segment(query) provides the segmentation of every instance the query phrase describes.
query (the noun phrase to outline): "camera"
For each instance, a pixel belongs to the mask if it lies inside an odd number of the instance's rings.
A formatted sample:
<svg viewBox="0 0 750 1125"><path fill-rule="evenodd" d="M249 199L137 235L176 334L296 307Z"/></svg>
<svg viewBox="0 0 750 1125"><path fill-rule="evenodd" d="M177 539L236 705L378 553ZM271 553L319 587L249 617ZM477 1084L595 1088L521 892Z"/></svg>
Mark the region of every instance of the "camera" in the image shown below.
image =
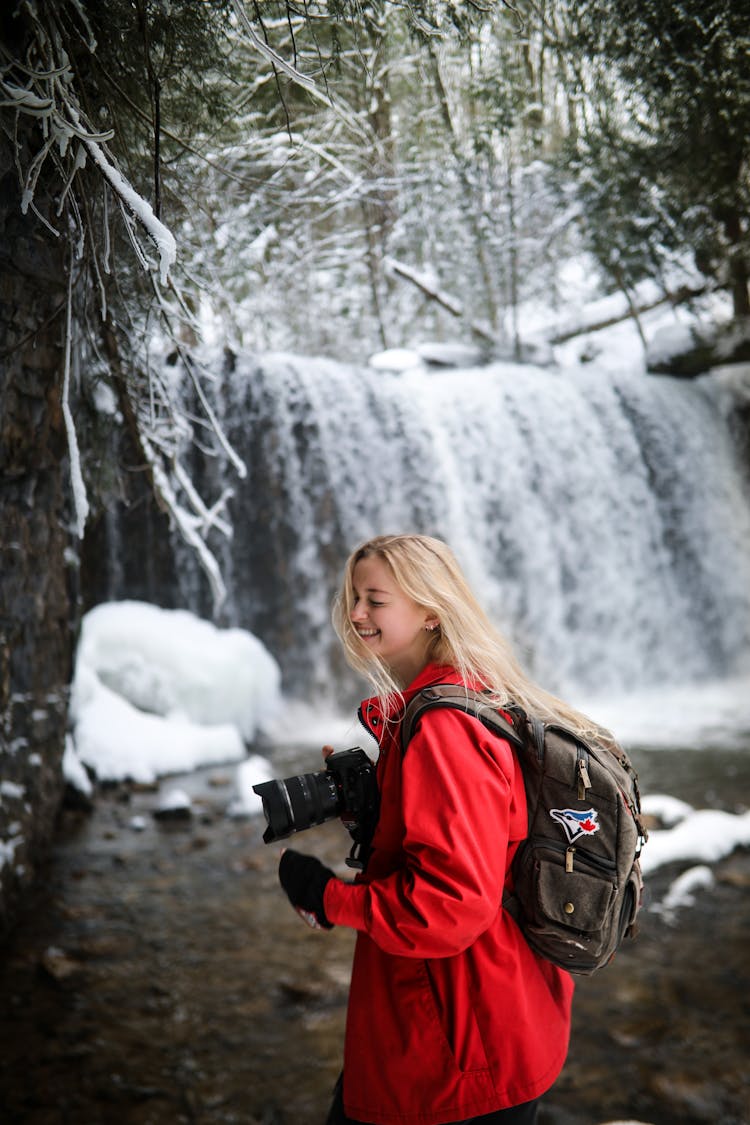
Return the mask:
<svg viewBox="0 0 750 1125"><path fill-rule="evenodd" d="M331 754L327 759L325 770L262 783L252 787L261 799L267 826L262 838L267 845L335 817L342 819L355 843L346 862L349 866L361 868L364 864L363 853L367 850L378 817L379 797L374 766L362 748L357 747Z"/></svg>

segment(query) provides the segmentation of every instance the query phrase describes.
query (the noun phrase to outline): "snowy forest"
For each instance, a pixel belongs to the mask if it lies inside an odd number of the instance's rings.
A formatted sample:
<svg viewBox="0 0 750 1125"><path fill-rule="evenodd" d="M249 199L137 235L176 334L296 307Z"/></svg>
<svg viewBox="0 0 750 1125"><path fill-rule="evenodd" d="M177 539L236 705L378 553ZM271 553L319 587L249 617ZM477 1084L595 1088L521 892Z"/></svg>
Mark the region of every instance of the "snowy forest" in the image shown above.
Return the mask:
<svg viewBox="0 0 750 1125"><path fill-rule="evenodd" d="M172 0L9 0L0 17L0 940L11 940L49 860L64 801L88 803L92 782L154 784L157 775L249 758L253 780L266 776L262 734L285 745L292 725L319 727L297 704L320 700L332 717L358 698L330 632L329 605L348 549L373 532L416 529L454 540L467 571L536 674L582 703L638 693L638 706L612 710L624 738L657 751L648 779L667 788L669 752L695 745L731 755L718 788L724 821L690 822L700 782L653 804L654 817L710 841L706 855L663 848L663 866L687 856L710 864L749 844L747 776L750 568L750 9L740 0ZM117 712L123 739L115 757L84 753L83 658L108 662L107 691L128 673L123 655L138 621L151 659L170 661L181 679L174 705L197 722L191 733L146 725L169 710L143 675L135 710ZM721 1103L673 1089L675 1121L735 1125L742 1119L734 1076ZM191 613L234 637L231 645L151 615L136 601ZM257 1107L245 1118L189 1114L180 1120L314 1121L295 1102L289 1118ZM103 603L128 599L134 608L104 631ZM652 1091L640 1107L654 1125L670 1125ZM710 870L696 868L683 893L714 882ZM195 670L214 667L214 705ZM235 824L243 825L248 784L234 799ZM549 1125L593 1125L562 1113ZM287 723L263 728L274 705Z"/></svg>
<svg viewBox="0 0 750 1125"><path fill-rule="evenodd" d="M19 362L18 339L33 331L37 366L43 331L59 386L77 533L117 469L102 451L113 447L95 405L106 398L131 437L159 500L198 552L222 509L190 485L184 463L185 435L223 447L192 346L208 334L227 349L282 350L355 359L418 339L462 338L491 356L523 357L540 341L522 339L517 314L522 303L541 296L553 308L561 302L559 263L582 247L590 251L604 291L619 290L637 318L637 285L647 277L659 285L653 300L680 301L708 287L728 290L736 317L748 314L746 17L739 4L639 3L630 4L380 3L369 4L113 3L106 8L73 1L12 5L4 15L3 112L6 139L4 252L8 263L32 260L38 270L12 271L13 296L26 313L17 339L7 333L7 364ZM194 421L158 367L165 345L182 357L197 400ZM3 395L13 402L13 379L8 365Z"/></svg>

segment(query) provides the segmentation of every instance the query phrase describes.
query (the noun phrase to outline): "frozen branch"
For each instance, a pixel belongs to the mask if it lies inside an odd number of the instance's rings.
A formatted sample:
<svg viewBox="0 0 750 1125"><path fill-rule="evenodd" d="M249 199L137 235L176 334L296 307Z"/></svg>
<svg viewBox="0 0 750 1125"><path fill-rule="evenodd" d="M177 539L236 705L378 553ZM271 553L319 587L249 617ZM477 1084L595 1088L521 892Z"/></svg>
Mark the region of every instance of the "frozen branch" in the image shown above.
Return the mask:
<svg viewBox="0 0 750 1125"><path fill-rule="evenodd" d="M163 466L159 455L146 435L141 435L141 446L148 460L154 491L157 497L187 544L194 550L207 577L212 593L215 609L219 609L226 598L226 589L218 562L199 532L203 520L194 516L180 505L168 475Z"/></svg>
<svg viewBox="0 0 750 1125"><path fill-rule="evenodd" d="M234 495L233 489L228 488L224 489L220 497L211 507L207 508L181 463L176 458L173 464L173 472L176 481L182 488L197 516L199 521L199 532L204 539L213 527L219 531L228 539L232 538L233 531L231 525L223 516L227 503Z"/></svg>
<svg viewBox="0 0 750 1125"><path fill-rule="evenodd" d="M74 422L69 402L72 331L72 311L73 267L71 262L69 268L66 316L66 326L64 368L62 395L62 410L66 433L69 453L71 483L76 521L76 530L79 538L83 538L85 526L89 511L89 504L81 470L80 454Z"/></svg>
<svg viewBox="0 0 750 1125"><path fill-rule="evenodd" d="M329 106L331 104L328 95L318 87L314 80L304 75L295 67L287 62L262 39L258 36L247 15L242 0L233 0L233 7L247 37L254 48L258 52L275 67L285 74L295 83Z"/></svg>
<svg viewBox="0 0 750 1125"><path fill-rule="evenodd" d="M174 265L176 258L176 243L173 235L163 223L157 218L148 202L134 190L125 178L108 158L99 144L88 134L79 135L89 154L115 193L140 221L156 246L160 261L160 276L162 284L166 284L170 268ZM70 104L67 109L78 127L80 121L77 111Z"/></svg>
<svg viewBox="0 0 750 1125"><path fill-rule="evenodd" d="M206 397L200 380L195 372L193 362L189 361L187 366L190 377L204 411L216 438L235 469L241 480L247 476L247 468L230 443L224 432L223 428Z"/></svg>
<svg viewBox="0 0 750 1125"><path fill-rule="evenodd" d="M559 328L547 337L547 342L552 345L561 344L582 335L597 332L623 322L630 318L634 319L641 315L665 304L677 305L701 295L706 292L706 286L693 287L685 285L675 291L667 292L652 301L635 303L624 294L625 304L623 308L599 319L585 320Z"/></svg>
<svg viewBox="0 0 750 1125"><path fill-rule="evenodd" d="M408 281L416 287L426 296L438 304L452 315L458 318L462 318L465 312L463 303L438 288L429 276L410 267L395 259L389 258L385 263L396 275ZM494 345L498 342L490 329L474 321L470 321L470 329L481 338Z"/></svg>

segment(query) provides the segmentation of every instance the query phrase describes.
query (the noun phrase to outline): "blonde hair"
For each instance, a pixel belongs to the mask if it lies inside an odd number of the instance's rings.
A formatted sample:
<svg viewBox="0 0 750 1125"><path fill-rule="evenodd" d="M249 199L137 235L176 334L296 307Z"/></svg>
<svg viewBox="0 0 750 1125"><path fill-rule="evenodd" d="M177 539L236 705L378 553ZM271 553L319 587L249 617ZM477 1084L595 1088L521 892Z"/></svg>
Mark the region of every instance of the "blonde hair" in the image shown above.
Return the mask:
<svg viewBox="0 0 750 1125"><path fill-rule="evenodd" d="M472 592L450 548L443 541L424 535L381 535L366 541L353 551L346 563L342 586L333 604L333 625L341 641L348 663L371 682L385 708L402 699L400 687L383 661L364 647L351 620L355 599L353 576L355 565L366 557L378 557L388 566L400 590L439 620L439 627L428 637L428 660L454 667L464 682L488 693L488 701L499 709L518 704L525 712L546 721L562 723L584 739L594 737L613 742L612 736L583 715L535 683L522 669L508 642L491 623Z"/></svg>

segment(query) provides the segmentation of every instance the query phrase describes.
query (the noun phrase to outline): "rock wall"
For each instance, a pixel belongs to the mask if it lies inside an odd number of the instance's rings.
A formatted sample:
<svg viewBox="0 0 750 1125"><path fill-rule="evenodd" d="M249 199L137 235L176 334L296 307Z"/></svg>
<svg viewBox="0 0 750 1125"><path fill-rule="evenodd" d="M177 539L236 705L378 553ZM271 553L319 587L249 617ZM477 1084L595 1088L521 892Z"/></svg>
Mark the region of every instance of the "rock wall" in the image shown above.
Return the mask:
<svg viewBox="0 0 750 1125"><path fill-rule="evenodd" d="M0 149L0 782L0 939L9 931L21 900L47 850L63 791L62 760L75 626L76 548L67 527L67 448L60 399L65 296L62 254L33 217L20 214L17 176L9 145Z"/></svg>

